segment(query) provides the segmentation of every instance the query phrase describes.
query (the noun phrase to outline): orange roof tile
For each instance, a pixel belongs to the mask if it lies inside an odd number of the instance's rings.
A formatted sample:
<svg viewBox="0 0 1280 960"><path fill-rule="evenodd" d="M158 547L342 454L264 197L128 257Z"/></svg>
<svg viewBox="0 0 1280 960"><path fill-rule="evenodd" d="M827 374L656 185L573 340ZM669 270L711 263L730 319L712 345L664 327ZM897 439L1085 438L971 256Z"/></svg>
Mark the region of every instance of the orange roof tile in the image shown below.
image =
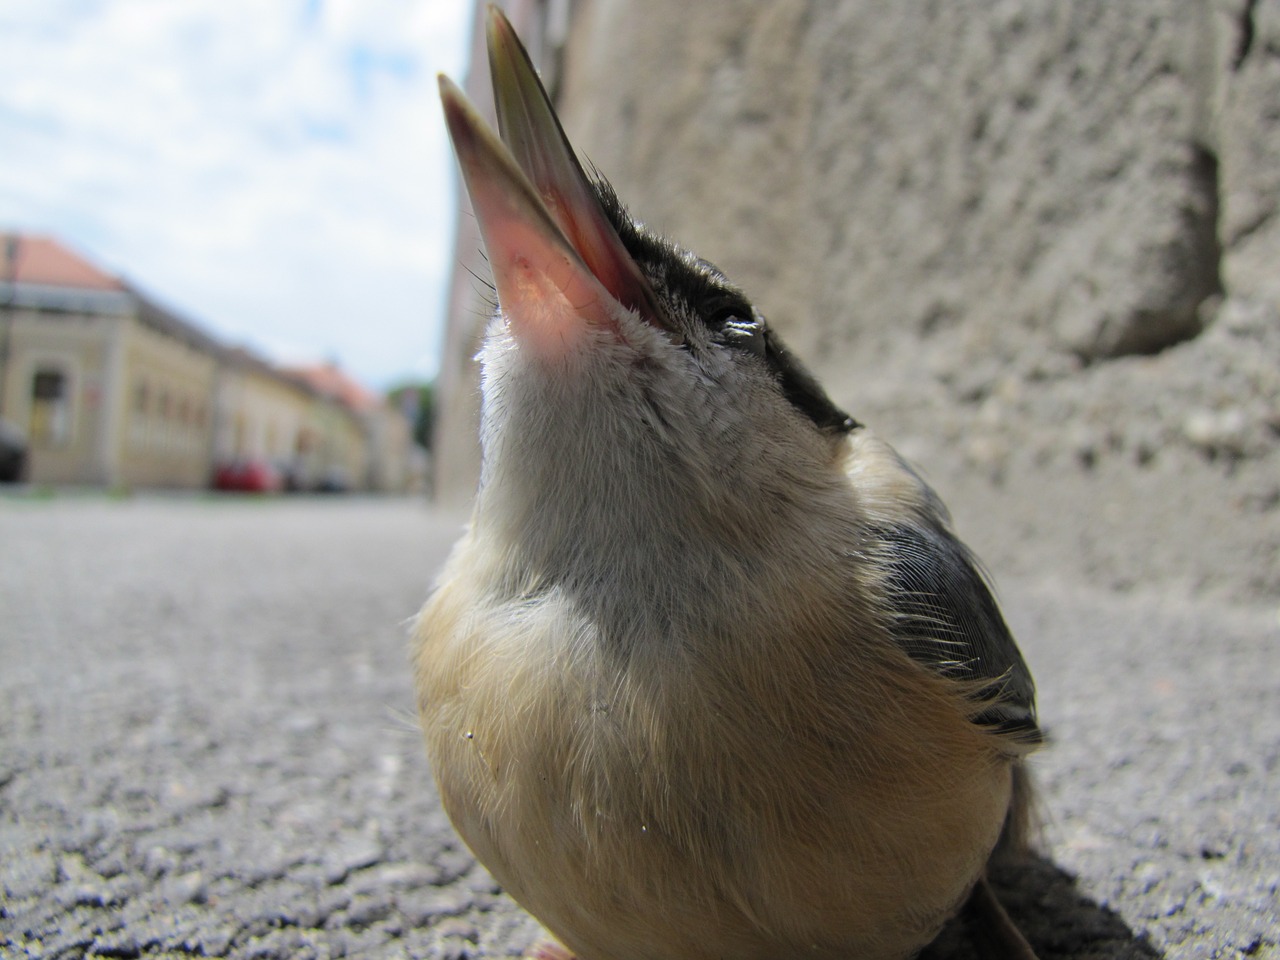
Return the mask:
<svg viewBox="0 0 1280 960"><path fill-rule="evenodd" d="M122 280L103 271L50 237L30 234L0 233L0 279L32 284L113 291L122 291L126 289Z"/></svg>
<svg viewBox="0 0 1280 960"><path fill-rule="evenodd" d="M323 364L285 367L286 372L298 377L323 394L337 398L349 407L358 411L367 411L379 405L380 401L376 394L357 382L332 362Z"/></svg>

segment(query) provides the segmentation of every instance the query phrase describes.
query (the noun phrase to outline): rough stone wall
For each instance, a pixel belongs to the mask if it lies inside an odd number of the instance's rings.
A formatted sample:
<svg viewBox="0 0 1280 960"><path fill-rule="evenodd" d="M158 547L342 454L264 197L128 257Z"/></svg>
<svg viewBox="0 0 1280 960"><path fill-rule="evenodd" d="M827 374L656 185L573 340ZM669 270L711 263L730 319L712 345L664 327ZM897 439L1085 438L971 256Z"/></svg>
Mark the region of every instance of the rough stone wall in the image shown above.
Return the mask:
<svg viewBox="0 0 1280 960"><path fill-rule="evenodd" d="M1030 332L1091 357L1155 349L1196 332L1196 305L1217 287L1215 162L1199 138L1208 47L1207 12L1193 3L866 3L639 3L604 0L586 6L571 53L564 116L583 148L615 180L642 216L683 238L759 291L804 350L876 352L903 335L936 336L970 328L953 346L1001 362L1018 353ZM606 48L607 36L626 37L625 46Z"/></svg>
<svg viewBox="0 0 1280 960"><path fill-rule="evenodd" d="M1280 304L1280 3L1275 0L1240 0L1219 11L1218 21L1227 23L1230 40L1216 62L1211 137L1222 159L1221 184L1223 203L1220 233L1225 252L1223 268L1224 281L1230 291Z"/></svg>
<svg viewBox="0 0 1280 960"><path fill-rule="evenodd" d="M611 179L636 216L718 264L751 294L842 403L917 460L953 503L963 529L1002 566L1019 567L1019 541L1037 533L1055 540L1061 554L1039 559L1121 587L1158 575L1256 598L1280 589L1280 412L1280 0L1089 0L1050 5L1027 0L872 3L867 0L703 0L581 0L565 54L561 113L571 140ZM1014 533L987 533L979 511L998 508ZM1229 538L1234 548L1205 556L1205 537Z"/></svg>

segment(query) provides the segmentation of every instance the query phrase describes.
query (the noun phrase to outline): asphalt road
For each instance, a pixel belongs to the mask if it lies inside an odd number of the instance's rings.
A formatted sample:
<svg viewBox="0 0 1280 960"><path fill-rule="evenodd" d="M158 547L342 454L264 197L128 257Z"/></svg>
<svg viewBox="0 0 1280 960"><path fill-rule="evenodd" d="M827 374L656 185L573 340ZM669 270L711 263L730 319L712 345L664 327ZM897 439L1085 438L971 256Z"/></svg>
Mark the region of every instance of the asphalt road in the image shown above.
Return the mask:
<svg viewBox="0 0 1280 960"><path fill-rule="evenodd" d="M6 957L461 957L517 954L538 932L457 842L439 808L413 721L405 622L420 606L459 522L411 501L59 498L0 501L0 953ZM1280 957L1280 618L1276 609L1225 608L1164 592L1103 595L1045 579L999 583L1006 611L1038 679L1042 715L1053 741L1036 760L1045 824L1045 859L1000 878L1013 911L1044 959ZM956 927L930 952L933 957L973 957L964 929Z"/></svg>

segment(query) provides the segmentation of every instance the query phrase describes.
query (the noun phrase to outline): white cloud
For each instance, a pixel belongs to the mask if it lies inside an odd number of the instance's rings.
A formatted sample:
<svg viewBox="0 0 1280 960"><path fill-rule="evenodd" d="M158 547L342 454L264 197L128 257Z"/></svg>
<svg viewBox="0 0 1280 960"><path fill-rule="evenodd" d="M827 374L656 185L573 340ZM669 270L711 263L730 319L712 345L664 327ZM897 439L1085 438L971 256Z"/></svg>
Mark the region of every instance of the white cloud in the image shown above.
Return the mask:
<svg viewBox="0 0 1280 960"><path fill-rule="evenodd" d="M442 70L459 77L465 65L472 11L471 0L181 0L46 0L0 7L0 225L53 232L158 294L168 304L227 338L292 353L310 346L315 356L336 356L368 382L382 383L403 372L417 372L438 347L447 275L452 259L453 169L436 95L435 74Z"/></svg>

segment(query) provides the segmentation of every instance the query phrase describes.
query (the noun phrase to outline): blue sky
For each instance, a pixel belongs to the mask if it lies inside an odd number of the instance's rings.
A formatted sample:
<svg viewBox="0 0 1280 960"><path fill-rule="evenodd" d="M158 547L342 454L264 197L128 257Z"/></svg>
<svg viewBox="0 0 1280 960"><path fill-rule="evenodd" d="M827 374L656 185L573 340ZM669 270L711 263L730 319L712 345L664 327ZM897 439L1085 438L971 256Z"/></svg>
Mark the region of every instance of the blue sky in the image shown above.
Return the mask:
<svg viewBox="0 0 1280 960"><path fill-rule="evenodd" d="M243 343L282 363L335 358L361 381L379 389L404 376L433 376L438 362L455 216L455 173L438 104L436 74L445 71L461 82L470 37L472 0L0 0L0 228L49 233L152 294L161 302L230 343Z"/></svg>

